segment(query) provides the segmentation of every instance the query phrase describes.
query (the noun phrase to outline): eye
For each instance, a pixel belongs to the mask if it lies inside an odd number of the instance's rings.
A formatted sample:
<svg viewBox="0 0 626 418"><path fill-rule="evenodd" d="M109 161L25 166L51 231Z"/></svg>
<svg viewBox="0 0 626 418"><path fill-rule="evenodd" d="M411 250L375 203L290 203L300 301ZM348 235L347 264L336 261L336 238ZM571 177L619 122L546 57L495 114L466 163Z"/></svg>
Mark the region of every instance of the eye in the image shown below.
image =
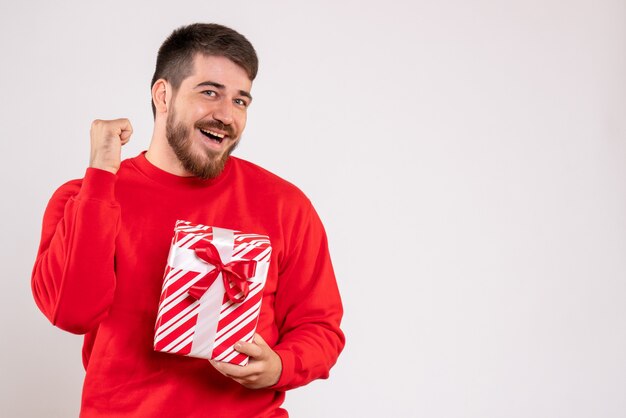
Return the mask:
<svg viewBox="0 0 626 418"><path fill-rule="evenodd" d="M248 105L247 101L246 101L242 99L234 99L234 103L240 106L247 107Z"/></svg>
<svg viewBox="0 0 626 418"><path fill-rule="evenodd" d="M215 91L211 90L204 90L206 91L202 91L202 94L209 96L215 96L218 94Z"/></svg>

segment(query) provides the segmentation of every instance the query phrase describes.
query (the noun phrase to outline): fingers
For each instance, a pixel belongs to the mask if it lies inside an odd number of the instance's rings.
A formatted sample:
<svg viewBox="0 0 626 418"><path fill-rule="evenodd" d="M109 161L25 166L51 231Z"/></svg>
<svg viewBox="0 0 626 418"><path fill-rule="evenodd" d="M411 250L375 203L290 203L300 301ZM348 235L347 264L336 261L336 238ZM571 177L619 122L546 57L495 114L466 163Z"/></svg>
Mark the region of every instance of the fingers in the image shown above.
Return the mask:
<svg viewBox="0 0 626 418"><path fill-rule="evenodd" d="M269 346L259 334L255 334L253 343L241 341L236 344L234 348L239 352L250 356L249 363L245 366L241 366L219 362L212 360L210 362L217 371L248 388L255 389L267 387L274 385L279 379L282 372L282 362L279 356Z"/></svg>
<svg viewBox="0 0 626 418"><path fill-rule="evenodd" d="M212 360L210 362L216 370L225 376L250 389L258 389L267 386L264 381L263 376L263 366L260 362L256 362L252 360L245 366L240 366L232 364L220 362Z"/></svg>
<svg viewBox="0 0 626 418"><path fill-rule="evenodd" d="M125 118L119 118L121 119L109 120L101 120L97 119L92 122L91 131L92 139L99 143L104 141L120 139L124 144L129 140L133 132L132 126L129 120Z"/></svg>
<svg viewBox="0 0 626 418"><path fill-rule="evenodd" d="M235 378L242 378L257 374L262 370L262 365L261 361L254 361L263 359L264 352L263 348L255 344L241 341L234 345L235 350L250 357L249 363L245 366L241 366L219 361L211 360L211 364L220 372L228 377Z"/></svg>
<svg viewBox="0 0 626 418"><path fill-rule="evenodd" d="M210 362L216 370L228 377L233 378L241 378L249 376L258 372L252 371L252 367L247 367L250 365L243 366L212 360Z"/></svg>
<svg viewBox="0 0 626 418"><path fill-rule="evenodd" d="M129 120L127 119L117 119L120 123L120 127L121 131L119 136L122 142L122 145L126 144L129 140L133 132L133 129L131 124Z"/></svg>
<svg viewBox="0 0 626 418"><path fill-rule="evenodd" d="M249 356L253 358L260 358L263 354L263 348L258 345L254 343L250 343L241 341L236 343L234 347L236 351Z"/></svg>
<svg viewBox="0 0 626 418"><path fill-rule="evenodd" d="M253 341L260 346L269 347L269 346L262 337L259 333L255 333Z"/></svg>

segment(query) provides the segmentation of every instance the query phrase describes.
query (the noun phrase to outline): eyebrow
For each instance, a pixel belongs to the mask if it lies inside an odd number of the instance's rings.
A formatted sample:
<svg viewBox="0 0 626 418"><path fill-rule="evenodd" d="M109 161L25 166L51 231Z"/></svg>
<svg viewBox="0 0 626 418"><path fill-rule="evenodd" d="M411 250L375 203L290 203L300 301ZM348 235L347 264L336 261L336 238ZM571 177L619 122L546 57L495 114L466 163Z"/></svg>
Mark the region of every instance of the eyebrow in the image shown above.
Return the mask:
<svg viewBox="0 0 626 418"><path fill-rule="evenodd" d="M226 89L224 85L216 82L210 81L206 81L199 83L195 88L206 86L209 86L214 87L218 89L222 90ZM239 95L246 97L252 100L252 97L250 93L244 90L240 90L238 91Z"/></svg>

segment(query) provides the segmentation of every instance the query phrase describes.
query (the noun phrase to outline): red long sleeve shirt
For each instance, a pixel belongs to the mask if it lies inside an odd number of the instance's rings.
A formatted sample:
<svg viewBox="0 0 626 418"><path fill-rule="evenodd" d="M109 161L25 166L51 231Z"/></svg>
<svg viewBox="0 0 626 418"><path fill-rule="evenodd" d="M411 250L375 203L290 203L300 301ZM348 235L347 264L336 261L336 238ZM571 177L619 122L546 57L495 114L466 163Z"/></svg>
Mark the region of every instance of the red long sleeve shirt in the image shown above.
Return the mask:
<svg viewBox="0 0 626 418"><path fill-rule="evenodd" d="M67 182L54 193L44 215L42 237L32 277L33 293L38 306L54 325L73 333L84 334L83 361L86 370L81 409L81 417L261 417L288 416L281 407L285 390L300 386L318 378L326 378L344 345L344 337L340 327L342 308L323 227L308 199L293 185L251 163L231 156L219 178L208 180L172 175L154 166L142 155L123 161L117 175L89 167L83 179ZM268 235L273 249L257 330L282 359L282 373L277 384L268 389L250 390L221 375L205 360L153 351L154 328L165 266L175 223L179 219L201 224Z"/></svg>

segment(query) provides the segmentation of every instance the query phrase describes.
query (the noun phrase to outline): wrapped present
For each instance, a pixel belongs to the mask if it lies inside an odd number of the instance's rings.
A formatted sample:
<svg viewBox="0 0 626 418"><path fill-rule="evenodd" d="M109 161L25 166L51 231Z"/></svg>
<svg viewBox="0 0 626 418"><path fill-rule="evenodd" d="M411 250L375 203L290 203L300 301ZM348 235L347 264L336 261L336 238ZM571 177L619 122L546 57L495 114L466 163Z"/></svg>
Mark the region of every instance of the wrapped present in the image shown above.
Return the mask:
<svg viewBox="0 0 626 418"><path fill-rule="evenodd" d="M234 350L233 345L239 341L251 342L254 337L272 250L267 236L196 224L179 220L176 224L165 272L155 328L154 350L244 365L248 362L249 357Z"/></svg>

